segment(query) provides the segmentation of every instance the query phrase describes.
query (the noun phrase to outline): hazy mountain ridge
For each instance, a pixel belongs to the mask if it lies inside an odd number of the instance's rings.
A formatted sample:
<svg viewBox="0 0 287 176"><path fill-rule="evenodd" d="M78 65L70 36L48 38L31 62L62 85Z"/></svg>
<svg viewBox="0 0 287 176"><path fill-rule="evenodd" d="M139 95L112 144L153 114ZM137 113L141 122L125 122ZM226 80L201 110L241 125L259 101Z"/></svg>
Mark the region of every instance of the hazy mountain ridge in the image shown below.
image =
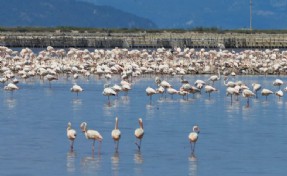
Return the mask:
<svg viewBox="0 0 287 176"><path fill-rule="evenodd" d="M17 26L33 26L46 27L65 26L86 27L109 28L144 28L148 29L158 27L151 20L134 15L130 13L124 12L109 6L98 6L91 3L72 0L28 0L24 1L20 0L11 0L7 1L1 2L0 11L0 26L6 26L10 27Z"/></svg>
<svg viewBox="0 0 287 176"><path fill-rule="evenodd" d="M183 28L206 27L214 27L226 29L232 29L249 28L250 22L249 18L250 10L250 0L242 1L244 0L196 0L179 0L177 1L171 0L100 0L80 0L83 1L88 1L98 5L108 5L130 13L131 13L150 19L156 23L159 28ZM287 25L286 21L287 17L287 0L252 0L252 27L255 29L286 29Z"/></svg>

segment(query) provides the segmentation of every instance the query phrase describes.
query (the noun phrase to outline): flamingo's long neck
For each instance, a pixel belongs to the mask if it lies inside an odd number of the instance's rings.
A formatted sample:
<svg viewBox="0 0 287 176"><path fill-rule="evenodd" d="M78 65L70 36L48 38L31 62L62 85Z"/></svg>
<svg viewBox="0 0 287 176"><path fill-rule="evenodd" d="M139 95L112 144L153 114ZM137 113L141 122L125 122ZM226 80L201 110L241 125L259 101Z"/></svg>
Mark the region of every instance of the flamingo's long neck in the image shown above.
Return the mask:
<svg viewBox="0 0 287 176"><path fill-rule="evenodd" d="M115 129L118 129L118 118L116 118Z"/></svg>
<svg viewBox="0 0 287 176"><path fill-rule="evenodd" d="M143 129L143 125L142 121L139 121L140 128Z"/></svg>

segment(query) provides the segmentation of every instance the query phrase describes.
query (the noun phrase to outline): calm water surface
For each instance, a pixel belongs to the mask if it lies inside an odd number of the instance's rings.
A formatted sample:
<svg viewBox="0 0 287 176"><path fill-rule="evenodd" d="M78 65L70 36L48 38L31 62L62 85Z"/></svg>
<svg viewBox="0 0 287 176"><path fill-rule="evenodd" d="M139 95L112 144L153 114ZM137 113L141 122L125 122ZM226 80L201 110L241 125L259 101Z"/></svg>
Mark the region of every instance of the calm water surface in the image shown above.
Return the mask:
<svg viewBox="0 0 287 176"><path fill-rule="evenodd" d="M35 78L19 83L20 90L13 93L0 89L0 122L1 126L0 155L0 175L105 175L189 175L193 176L226 175L230 176L237 175L284 175L287 171L287 115L286 111L287 101L286 96L280 100L274 95L269 96L267 101L260 94L258 99L251 99L249 108L246 107L246 100L242 97L230 104L230 98L225 96L226 88L221 80L213 85L220 90L212 94L209 100L207 93L197 94L193 98L190 94L188 101L184 100L179 95L172 98L168 94L165 98L158 95L153 96L151 106L145 92L147 86L155 87L154 78L147 76L133 79L132 89L126 97L123 92L117 97L111 97L111 106L108 105L107 97L102 96L103 86L107 81L96 76L89 79L79 78L76 82L84 88L84 92L80 93L78 97L70 91L73 80L62 78L51 83L53 87L49 88L48 81L43 82ZM88 122L88 128L98 130L104 137L100 154L91 151L92 141L88 141L81 132L79 126L82 121ZM278 88L271 85L278 76L236 76L234 81L241 80L249 86L254 82L261 83L263 87L277 92ZM191 151L188 136L194 124L199 124L201 130L195 151L195 156L191 156ZM119 116L119 127L122 133L118 154L114 150L114 143L111 137L111 131L114 127L115 116ZM142 149L139 153L135 144L134 130L139 127L138 122L139 117L143 118L145 133L142 143ZM66 136L66 128L69 120L78 134L74 147L74 151L70 152L68 140ZM161 78L168 80L177 90L180 86L180 76ZM192 83L197 79L206 80L209 76L185 76ZM119 84L119 76L107 82ZM286 82L286 77L280 76L279 78ZM96 151L99 146L96 142Z"/></svg>

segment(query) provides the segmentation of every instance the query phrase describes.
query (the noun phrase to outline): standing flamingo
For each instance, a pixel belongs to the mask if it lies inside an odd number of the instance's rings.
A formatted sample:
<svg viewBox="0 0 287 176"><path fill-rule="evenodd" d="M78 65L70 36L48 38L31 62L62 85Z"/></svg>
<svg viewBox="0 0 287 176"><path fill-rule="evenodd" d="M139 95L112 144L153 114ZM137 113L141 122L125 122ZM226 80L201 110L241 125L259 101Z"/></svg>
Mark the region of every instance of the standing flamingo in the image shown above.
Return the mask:
<svg viewBox="0 0 287 176"><path fill-rule="evenodd" d="M226 95L229 96L230 94L231 100L231 104L232 106L233 99L233 95L234 95L238 96L239 94L239 89L236 87L227 87L226 91Z"/></svg>
<svg viewBox="0 0 287 176"><path fill-rule="evenodd" d="M135 142L135 143L140 151L141 147L141 141L144 135L143 123L142 118L139 118L138 121L139 121L139 125L140 127L136 129L134 135L135 133L135 137L139 140L139 144L138 142Z"/></svg>
<svg viewBox="0 0 287 176"><path fill-rule="evenodd" d="M195 145L198 139L198 135L200 131L199 127L200 126L197 125L193 126L193 130L191 133L190 132L188 137L191 144L191 148L192 154L194 153L195 149Z"/></svg>
<svg viewBox="0 0 287 176"><path fill-rule="evenodd" d="M119 141L121 137L121 133L118 127L118 117L116 117L115 120L115 128L112 130L111 135L115 143L115 148L116 152L118 151Z"/></svg>
<svg viewBox="0 0 287 176"><path fill-rule="evenodd" d="M210 93L213 93L211 92L217 91L217 89L209 85L206 85L205 88L205 92L209 94L209 100L210 98Z"/></svg>
<svg viewBox="0 0 287 176"><path fill-rule="evenodd" d="M282 86L284 82L280 79L276 79L273 83L274 86L278 86L280 90L281 84Z"/></svg>
<svg viewBox="0 0 287 176"><path fill-rule="evenodd" d="M67 132L67 136L71 143L70 144L71 152L73 149L73 147L74 141L76 137L76 132L73 128L72 130L71 123L72 122L68 122Z"/></svg>
<svg viewBox="0 0 287 176"><path fill-rule="evenodd" d="M274 93L276 94L274 95L278 96L279 101L281 97L283 97L284 94L282 90L280 90Z"/></svg>
<svg viewBox="0 0 287 176"><path fill-rule="evenodd" d="M96 140L99 141L99 154L100 152L101 143L103 139L103 138L99 132L95 130L88 130L87 128L87 124L86 122L82 122L80 126L80 127L82 131L83 132L85 133L85 137L88 139L94 140L93 141L92 151L94 152L94 145Z"/></svg>
<svg viewBox="0 0 287 176"><path fill-rule="evenodd" d="M256 95L256 98L258 98L257 93L261 88L261 85L257 83L253 83L252 85L253 89L253 93L254 91Z"/></svg>
<svg viewBox="0 0 287 176"><path fill-rule="evenodd" d="M78 93L84 91L84 89L81 89L83 88L75 83L74 84L70 90L72 91L70 92L75 92L77 95L78 98Z"/></svg>
<svg viewBox="0 0 287 176"><path fill-rule="evenodd" d="M19 87L13 83L10 83L6 86L4 86L4 90L11 91L12 92L12 96L14 91L19 89Z"/></svg>
<svg viewBox="0 0 287 176"><path fill-rule="evenodd" d="M247 105L245 106L249 107L249 98L253 97L254 96L256 95L250 90L248 89L243 89L242 93L243 97L247 98Z"/></svg>
<svg viewBox="0 0 287 176"><path fill-rule="evenodd" d="M214 85L214 82L220 80L221 76L220 75L220 71L218 68L218 75L214 75L210 76L211 77L207 80L210 81L212 82L212 85Z"/></svg>
<svg viewBox="0 0 287 176"><path fill-rule="evenodd" d="M150 105L152 101L152 95L156 94L156 90L150 87L147 87L146 90L147 97L148 95L150 98Z"/></svg>
<svg viewBox="0 0 287 176"><path fill-rule="evenodd" d="M105 87L102 93L103 95L108 97L108 103L110 106L110 96L114 96L117 95L116 91L115 91L110 87L108 86L110 85L105 85Z"/></svg>
<svg viewBox="0 0 287 176"><path fill-rule="evenodd" d="M59 80L58 79L56 76L49 74L45 76L47 77L46 78L49 82L49 86L51 89L51 81L55 80Z"/></svg>
<svg viewBox="0 0 287 176"><path fill-rule="evenodd" d="M270 96L268 95L273 94L273 91L272 91L268 89L264 89L266 88L262 89L261 93L263 97L264 95L266 98L267 101L267 96Z"/></svg>

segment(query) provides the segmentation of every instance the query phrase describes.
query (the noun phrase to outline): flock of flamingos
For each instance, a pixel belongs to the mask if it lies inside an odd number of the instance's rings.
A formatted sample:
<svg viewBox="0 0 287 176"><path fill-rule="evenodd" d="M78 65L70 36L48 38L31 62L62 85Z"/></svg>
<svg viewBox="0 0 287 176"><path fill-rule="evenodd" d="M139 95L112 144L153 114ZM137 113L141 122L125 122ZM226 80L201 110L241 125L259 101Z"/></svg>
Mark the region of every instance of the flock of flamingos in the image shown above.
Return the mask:
<svg viewBox="0 0 287 176"><path fill-rule="evenodd" d="M287 68L287 52L278 49L268 50L243 50L238 52L226 50L211 50L187 48L183 49L179 48L169 49L161 48L150 50L146 49L138 50L132 50L116 48L107 50L99 49L94 50L70 48L68 49L56 49L50 46L43 50L36 53L32 50L28 48L24 48L19 51L15 51L4 46L0 46L0 70L1 74L0 81L4 85L4 90L14 92L20 88L16 85L21 80L25 80L31 77L39 77L39 79L48 80L50 87L52 81L58 80L59 76L72 77L75 81L79 76L88 77L92 74L102 76L106 79L111 79L113 75L121 75L121 83L116 85L105 84L103 90L102 94L108 98L108 102L110 105L110 96L115 96L122 92L127 92L132 89L132 78L145 74L154 75L154 80L156 87L148 86L146 89L146 95L150 97L151 104L153 94L172 95L181 95L183 99L188 100L188 95L204 92L208 93L209 98L212 93L217 91L214 83L222 79L226 88L226 95L230 96L232 104L233 97L238 98L241 94L247 101L246 106L249 107L249 99L253 97L257 98L259 90L262 96L267 96L273 94L281 98L284 94L281 87L285 83L280 79L275 79L273 85L279 87L278 91L274 92L271 90L264 88L258 83L254 83L249 86L240 81L229 81L229 77L234 77L239 74L256 74L260 75L275 74L286 74ZM80 127L86 138L93 140L92 150L94 151L95 140L101 144L103 138L99 132L95 130L88 129L86 122L83 122ZM181 86L178 90L166 80L162 80L161 76L157 75L181 75ZM135 143L139 151L141 148L141 141L144 135L143 120L139 118L139 128L135 129L134 136L139 140ZM206 80L197 80L192 84L183 76L188 74L210 74L211 76ZM118 145L121 135L118 125L118 118L116 118L115 127L110 134L115 142L115 150L118 151ZM198 138L199 128L196 124L192 131L188 136L191 146L192 153L194 152L195 144ZM69 121L67 129L67 136L71 143L71 150L73 150L73 144L76 137L76 132ZM74 81L74 85L69 90L79 95L84 89Z"/></svg>

